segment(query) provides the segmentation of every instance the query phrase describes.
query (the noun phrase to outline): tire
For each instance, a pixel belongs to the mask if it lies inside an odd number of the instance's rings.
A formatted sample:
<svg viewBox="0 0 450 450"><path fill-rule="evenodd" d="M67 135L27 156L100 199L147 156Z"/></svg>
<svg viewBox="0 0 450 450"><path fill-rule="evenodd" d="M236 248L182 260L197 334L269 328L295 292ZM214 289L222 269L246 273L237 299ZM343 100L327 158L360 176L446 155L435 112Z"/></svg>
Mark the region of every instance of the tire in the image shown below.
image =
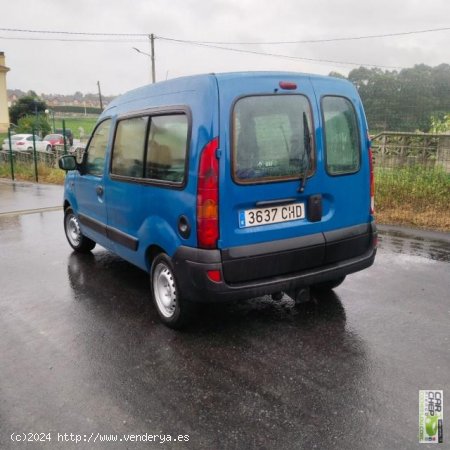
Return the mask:
<svg viewBox="0 0 450 450"><path fill-rule="evenodd" d="M65 210L64 219L64 229L66 237L71 247L76 251L80 253L88 253L95 247L96 243L82 234L78 219L73 211L70 207Z"/></svg>
<svg viewBox="0 0 450 450"><path fill-rule="evenodd" d="M313 285L311 287L316 290L323 291L328 291L333 289L337 287L344 282L344 281L346 277L344 276L342 277L341 277Z"/></svg>
<svg viewBox="0 0 450 450"><path fill-rule="evenodd" d="M47 145L46 150L47 152L51 152L52 150L52 149L51 145Z"/></svg>
<svg viewBox="0 0 450 450"><path fill-rule="evenodd" d="M154 258L150 273L150 284L152 299L154 303L161 321L167 326L174 329L179 329L183 327L188 323L192 316L194 305L187 301L182 299L175 276L171 260L167 254L161 253Z"/></svg>

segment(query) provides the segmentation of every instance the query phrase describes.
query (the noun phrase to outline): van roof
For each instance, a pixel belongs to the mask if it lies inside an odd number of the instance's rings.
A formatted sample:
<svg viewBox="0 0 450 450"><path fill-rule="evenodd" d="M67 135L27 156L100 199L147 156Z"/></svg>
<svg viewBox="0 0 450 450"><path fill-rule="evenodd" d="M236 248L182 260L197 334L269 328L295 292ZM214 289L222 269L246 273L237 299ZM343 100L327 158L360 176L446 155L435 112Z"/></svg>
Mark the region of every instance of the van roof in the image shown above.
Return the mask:
<svg viewBox="0 0 450 450"><path fill-rule="evenodd" d="M217 83L220 84L239 79L259 78L270 78L282 81L287 81L302 78L312 80L327 80L333 83L344 84L351 84L349 81L324 75L319 75L295 72L281 71L247 71L243 72L233 72L202 74L197 75L185 76L142 86L117 97L111 102L102 114L102 116L107 116L115 109L119 107L122 109L128 104L151 98L162 97L178 93L181 94L211 88Z"/></svg>

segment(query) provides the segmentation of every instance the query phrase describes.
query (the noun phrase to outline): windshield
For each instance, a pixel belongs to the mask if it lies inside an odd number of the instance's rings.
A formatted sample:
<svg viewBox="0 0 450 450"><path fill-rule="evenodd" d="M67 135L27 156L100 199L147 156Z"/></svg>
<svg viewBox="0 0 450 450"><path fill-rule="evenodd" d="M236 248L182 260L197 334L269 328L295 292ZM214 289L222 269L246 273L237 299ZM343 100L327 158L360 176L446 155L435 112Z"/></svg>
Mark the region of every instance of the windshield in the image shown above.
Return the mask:
<svg viewBox="0 0 450 450"><path fill-rule="evenodd" d="M308 133L304 126L304 116L309 129L312 130L310 105L308 99L302 95L271 95L267 96L260 96L246 97L237 101L233 113L233 168L235 180L242 183L251 183L265 181L276 181L282 179L298 179L305 169L307 163L311 169L313 165L308 159L305 146L304 132ZM314 153L311 148L311 160Z"/></svg>

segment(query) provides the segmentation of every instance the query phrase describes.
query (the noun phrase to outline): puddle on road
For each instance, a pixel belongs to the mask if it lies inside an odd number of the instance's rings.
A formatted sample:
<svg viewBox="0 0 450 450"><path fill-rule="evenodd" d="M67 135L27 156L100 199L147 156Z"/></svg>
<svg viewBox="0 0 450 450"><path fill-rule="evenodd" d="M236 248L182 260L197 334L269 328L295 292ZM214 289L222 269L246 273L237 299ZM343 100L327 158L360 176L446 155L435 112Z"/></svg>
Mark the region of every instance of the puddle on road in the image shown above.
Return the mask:
<svg viewBox="0 0 450 450"><path fill-rule="evenodd" d="M434 239L421 236L416 236L397 231L389 230L391 231L379 231L379 248L390 252L427 258L435 261L450 262L450 242L445 240Z"/></svg>

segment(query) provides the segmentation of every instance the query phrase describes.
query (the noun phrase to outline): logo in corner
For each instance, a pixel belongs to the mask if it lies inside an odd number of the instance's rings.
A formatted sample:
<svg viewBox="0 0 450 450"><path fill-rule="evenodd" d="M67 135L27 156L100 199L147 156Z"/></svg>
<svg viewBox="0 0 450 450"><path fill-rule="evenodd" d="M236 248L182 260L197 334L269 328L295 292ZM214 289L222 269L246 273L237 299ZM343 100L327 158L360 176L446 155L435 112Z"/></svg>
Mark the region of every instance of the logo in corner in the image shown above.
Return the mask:
<svg viewBox="0 0 450 450"><path fill-rule="evenodd" d="M443 390L419 390L419 443L443 443Z"/></svg>

